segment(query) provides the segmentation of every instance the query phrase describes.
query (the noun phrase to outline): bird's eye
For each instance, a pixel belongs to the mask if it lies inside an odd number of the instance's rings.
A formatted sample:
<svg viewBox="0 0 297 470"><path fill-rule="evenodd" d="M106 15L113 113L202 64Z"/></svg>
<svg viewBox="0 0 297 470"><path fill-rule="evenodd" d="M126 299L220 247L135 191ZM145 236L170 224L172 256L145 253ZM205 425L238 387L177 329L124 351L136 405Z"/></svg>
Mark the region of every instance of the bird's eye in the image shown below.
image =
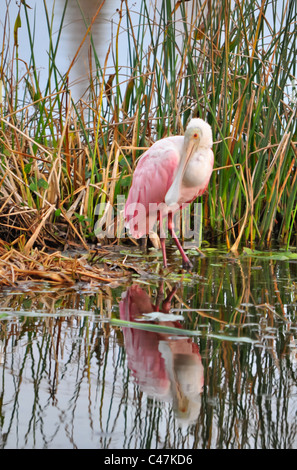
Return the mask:
<svg viewBox="0 0 297 470"><path fill-rule="evenodd" d="M194 133L193 136L195 139L198 138L198 134L196 133Z"/></svg>

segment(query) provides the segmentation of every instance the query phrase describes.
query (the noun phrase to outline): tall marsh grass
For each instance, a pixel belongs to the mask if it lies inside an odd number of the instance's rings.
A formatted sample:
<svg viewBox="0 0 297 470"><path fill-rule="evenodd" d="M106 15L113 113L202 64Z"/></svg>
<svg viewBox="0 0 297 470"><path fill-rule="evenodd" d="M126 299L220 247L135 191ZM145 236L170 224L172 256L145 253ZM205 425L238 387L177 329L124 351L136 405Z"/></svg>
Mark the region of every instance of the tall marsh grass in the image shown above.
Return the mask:
<svg viewBox="0 0 297 470"><path fill-rule="evenodd" d="M41 89L34 51L34 9L29 8L30 1L21 3L26 23L20 24L20 18L4 18L4 33L1 43L0 77L2 89L0 140L0 236L3 241L29 251L34 246L62 246L73 243L85 246L95 240L94 225L98 217L110 224L112 212L118 217L117 196L127 194L137 159L155 140L171 134L182 133L190 116L201 116L212 125L214 137L215 167L207 195L203 197L204 212L203 237L213 243L216 239L225 242L229 248L238 249L240 243L263 247L275 241L289 246L296 243L297 144L296 107L293 85L296 78L296 28L297 8L295 0L280 2L263 0L211 2L159 1L141 2L137 25L130 2L122 0L114 37L104 62L100 63L91 34L93 25L86 24L86 34L82 41L90 40L93 61L90 65L88 94L74 103L69 78L76 54L66 73L57 69L55 61L60 42L67 2L60 20L59 35L52 36L53 14L43 0L49 43L48 79L45 89ZM30 61L26 64L17 50L20 27L22 34L28 34L31 51ZM119 55L119 41L127 40L127 61ZM14 31L14 44L7 42L9 22Z"/></svg>

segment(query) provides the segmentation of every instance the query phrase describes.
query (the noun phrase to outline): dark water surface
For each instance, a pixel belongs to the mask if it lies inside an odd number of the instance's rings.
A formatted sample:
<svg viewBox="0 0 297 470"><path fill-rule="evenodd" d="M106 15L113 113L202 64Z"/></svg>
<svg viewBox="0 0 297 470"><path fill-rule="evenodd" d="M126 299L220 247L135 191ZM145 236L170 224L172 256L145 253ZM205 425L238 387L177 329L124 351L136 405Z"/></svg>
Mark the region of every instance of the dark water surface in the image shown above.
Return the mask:
<svg viewBox="0 0 297 470"><path fill-rule="evenodd" d="M18 291L2 291L0 297L0 448L186 449L217 448L269 449L297 448L297 320L296 316L297 294L297 261L250 257L231 257L217 251L196 262L195 275L179 279L179 283L137 277L128 285L113 287L104 286L94 292L91 285L79 285L74 289L59 289L44 285L22 285ZM156 320L142 314L159 311L166 312Z"/></svg>

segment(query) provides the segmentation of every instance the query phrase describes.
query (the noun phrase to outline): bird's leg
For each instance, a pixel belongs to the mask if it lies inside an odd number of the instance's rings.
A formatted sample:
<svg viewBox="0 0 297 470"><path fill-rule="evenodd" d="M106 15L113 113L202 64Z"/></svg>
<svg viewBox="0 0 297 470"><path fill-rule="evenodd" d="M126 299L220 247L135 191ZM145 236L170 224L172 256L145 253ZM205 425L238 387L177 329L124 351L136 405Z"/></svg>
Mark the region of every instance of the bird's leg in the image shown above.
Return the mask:
<svg viewBox="0 0 297 470"><path fill-rule="evenodd" d="M169 212L168 215L168 229L180 252L183 260L183 266L186 268L192 268L193 266L189 259L185 253L178 239L174 230L173 223L173 216L172 212Z"/></svg>
<svg viewBox="0 0 297 470"><path fill-rule="evenodd" d="M161 246L163 258L163 263L165 269L167 266L167 260L166 249L165 240L166 240L164 231L163 226L163 221L161 212L159 212L159 217L158 215L159 221L160 239Z"/></svg>

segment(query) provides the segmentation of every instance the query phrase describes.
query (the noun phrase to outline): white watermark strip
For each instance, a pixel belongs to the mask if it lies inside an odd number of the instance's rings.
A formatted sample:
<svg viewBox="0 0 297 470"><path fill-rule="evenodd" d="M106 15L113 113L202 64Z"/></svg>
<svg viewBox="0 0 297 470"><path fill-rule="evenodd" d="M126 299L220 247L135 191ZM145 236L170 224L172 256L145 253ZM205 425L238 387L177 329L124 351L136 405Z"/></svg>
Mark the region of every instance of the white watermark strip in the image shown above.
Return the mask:
<svg viewBox="0 0 297 470"><path fill-rule="evenodd" d="M167 238L170 232L168 228L168 213L172 211L174 229L177 237L183 239L185 248L199 247L201 243L202 223L202 203L183 204L178 210L170 208L164 203L151 203L148 208L144 205L140 203L131 203L126 208L126 216L129 221L127 223L124 218L125 208L125 197L120 194L117 198L117 216L115 217L113 206L108 202L97 205L95 209L95 213L98 217L94 227L94 233L98 239L109 238L117 238L121 239L130 236L137 238L143 238L149 233L157 233L158 229L158 214L162 213L162 227L160 227L162 234L162 238Z"/></svg>

